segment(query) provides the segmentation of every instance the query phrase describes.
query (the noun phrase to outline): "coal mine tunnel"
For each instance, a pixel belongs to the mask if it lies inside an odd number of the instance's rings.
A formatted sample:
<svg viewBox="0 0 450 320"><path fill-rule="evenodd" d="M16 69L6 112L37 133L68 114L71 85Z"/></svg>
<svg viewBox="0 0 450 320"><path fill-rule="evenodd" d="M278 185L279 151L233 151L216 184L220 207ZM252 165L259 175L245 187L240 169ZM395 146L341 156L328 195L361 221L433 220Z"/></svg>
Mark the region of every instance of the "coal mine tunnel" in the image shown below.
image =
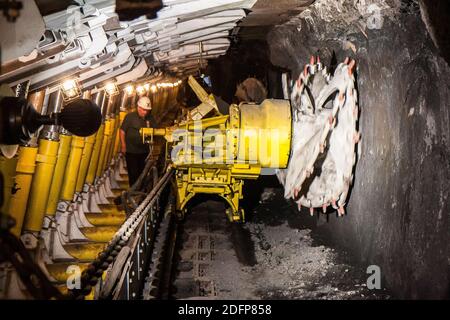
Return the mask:
<svg viewBox="0 0 450 320"><path fill-rule="evenodd" d="M450 2L445 0L104 0L0 0L1 60L0 85L0 300L9 300L276 300L349 300L448 299L450 295L449 187L450 175Z"/></svg>

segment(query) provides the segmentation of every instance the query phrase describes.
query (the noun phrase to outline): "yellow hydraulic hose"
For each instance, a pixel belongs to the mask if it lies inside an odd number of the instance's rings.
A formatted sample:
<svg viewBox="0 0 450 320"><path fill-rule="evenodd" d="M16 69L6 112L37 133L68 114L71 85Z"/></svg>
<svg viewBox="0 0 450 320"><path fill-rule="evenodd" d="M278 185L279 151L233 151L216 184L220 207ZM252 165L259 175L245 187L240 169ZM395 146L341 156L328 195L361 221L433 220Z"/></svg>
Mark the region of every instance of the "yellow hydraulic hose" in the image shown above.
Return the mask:
<svg viewBox="0 0 450 320"><path fill-rule="evenodd" d="M75 191L78 174L82 155L85 142L83 137L74 136L72 139L71 148L68 160L63 182L60 196L61 200L72 201Z"/></svg>
<svg viewBox="0 0 450 320"><path fill-rule="evenodd" d="M36 159L36 170L32 182L30 197L27 208L24 225L24 230L34 232L40 232L42 225L47 203L56 161L59 143L58 141L53 141L45 139L40 139L39 143L38 152Z"/></svg>
<svg viewBox="0 0 450 320"><path fill-rule="evenodd" d="M94 182L98 165L100 152L103 140L104 133L104 129L105 125L103 124L102 124L97 132L95 141L92 153L91 162L90 160L88 171L85 182L92 185Z"/></svg>
<svg viewBox="0 0 450 320"><path fill-rule="evenodd" d="M37 147L21 146L19 151L19 155L16 170L16 175L15 179L16 185L16 192L11 195L9 205L8 214L15 219L16 225L11 230L12 233L18 237L20 237L29 196L32 178L35 171L36 163L35 164L38 149Z"/></svg>
<svg viewBox="0 0 450 320"><path fill-rule="evenodd" d="M69 155L72 138L71 135L60 134L60 141L58 150L58 154L53 176L50 189L50 192L46 208L46 214L51 216L55 215L60 194L61 186L63 181L64 173L66 169L67 160Z"/></svg>
<svg viewBox="0 0 450 320"><path fill-rule="evenodd" d="M78 192L82 192L84 183L85 183L86 178L90 162L92 157L94 144L96 139L96 134L94 134L85 138L85 144L83 150L82 159L80 165L80 169L78 174L76 186L75 191Z"/></svg>

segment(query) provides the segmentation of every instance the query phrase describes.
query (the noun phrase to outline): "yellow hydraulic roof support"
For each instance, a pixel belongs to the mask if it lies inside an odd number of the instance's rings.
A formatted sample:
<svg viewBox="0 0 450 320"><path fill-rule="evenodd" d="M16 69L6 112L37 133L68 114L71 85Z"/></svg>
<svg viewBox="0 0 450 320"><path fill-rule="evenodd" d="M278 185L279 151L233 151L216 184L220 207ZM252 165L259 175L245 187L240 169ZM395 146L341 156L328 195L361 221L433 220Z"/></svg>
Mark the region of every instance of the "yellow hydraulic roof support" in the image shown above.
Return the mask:
<svg viewBox="0 0 450 320"><path fill-rule="evenodd" d="M99 160L100 152L103 140L104 134L105 124L102 124L97 132L93 149L91 161L90 160L88 171L85 182L92 185L94 182L96 174L98 164Z"/></svg>
<svg viewBox="0 0 450 320"><path fill-rule="evenodd" d="M0 170L3 174L4 182L3 190L0 190L3 194L3 204L1 208L1 212L6 212L9 206L9 202L11 197L11 191L14 187L14 177L18 160L17 156L10 159L5 158L7 157L0 156Z"/></svg>
<svg viewBox="0 0 450 320"><path fill-rule="evenodd" d="M80 165L79 174L78 172L76 187L75 191L78 192L82 192L84 183L85 183L88 170L92 157L94 145L96 138L96 134L91 135L85 138L85 144L83 150L82 157Z"/></svg>
<svg viewBox="0 0 450 320"><path fill-rule="evenodd" d="M75 191L81 160L84 146L85 142L83 137L74 136L72 139L71 148L69 156L67 163L67 167L64 176L64 178L61 190L60 199L67 201L72 201Z"/></svg>
<svg viewBox="0 0 450 320"><path fill-rule="evenodd" d="M59 141L55 141L44 139L40 139L39 142L38 153L36 159L36 170L32 181L31 192L24 224L24 230L32 232L40 232L42 227L43 220L49 195L53 175L56 162L59 143Z"/></svg>
<svg viewBox="0 0 450 320"><path fill-rule="evenodd" d="M96 172L96 177L100 177L102 176L106 160L106 156L108 145L109 142L110 144L110 139L112 132L111 124L111 120L107 119L109 120L105 120L104 127L102 143L101 145L99 157L98 164Z"/></svg>
<svg viewBox="0 0 450 320"><path fill-rule="evenodd" d="M12 233L18 237L20 237L27 206L33 175L35 171L36 163L35 164L38 149L37 147L25 146L20 146L19 155L17 164L15 181L16 185L16 192L10 198L8 214L15 219L16 225L11 230Z"/></svg>

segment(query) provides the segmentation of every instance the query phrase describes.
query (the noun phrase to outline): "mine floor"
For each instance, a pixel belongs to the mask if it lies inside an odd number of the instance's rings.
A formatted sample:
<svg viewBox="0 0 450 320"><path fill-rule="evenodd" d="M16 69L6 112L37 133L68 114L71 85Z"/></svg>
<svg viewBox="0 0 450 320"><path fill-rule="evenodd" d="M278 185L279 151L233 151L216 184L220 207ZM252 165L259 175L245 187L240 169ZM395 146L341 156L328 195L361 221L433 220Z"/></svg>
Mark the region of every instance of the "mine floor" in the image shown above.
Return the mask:
<svg viewBox="0 0 450 320"><path fill-rule="evenodd" d="M366 271L367 266L357 265L352 255L341 248L333 247L320 227L325 222L317 219L314 227L313 219L304 212L298 212L293 204L288 203L283 197L283 191L281 187L262 188L257 201L250 195L247 199L247 223L241 225L228 223L224 211L224 205L221 201L200 199L180 227L173 284L171 296L176 299L190 299L194 298L215 299L388 299L392 297L386 289L376 290L369 290L366 285L367 276ZM251 192L258 193L257 189Z"/></svg>

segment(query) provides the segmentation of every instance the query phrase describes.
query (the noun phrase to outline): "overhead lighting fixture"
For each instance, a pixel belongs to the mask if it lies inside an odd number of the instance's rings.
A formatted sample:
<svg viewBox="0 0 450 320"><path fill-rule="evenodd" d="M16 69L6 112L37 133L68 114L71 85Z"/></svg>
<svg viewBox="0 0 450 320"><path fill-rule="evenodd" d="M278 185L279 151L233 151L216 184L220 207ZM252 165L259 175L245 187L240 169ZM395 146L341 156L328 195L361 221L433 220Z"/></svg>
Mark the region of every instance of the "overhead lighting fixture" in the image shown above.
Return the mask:
<svg viewBox="0 0 450 320"><path fill-rule="evenodd" d="M76 79L67 79L62 83L61 87L63 95L63 99L64 101L68 101L81 96L81 91L78 83Z"/></svg>
<svg viewBox="0 0 450 320"><path fill-rule="evenodd" d="M150 91L150 85L151 84L147 83L143 85L144 89L148 92Z"/></svg>
<svg viewBox="0 0 450 320"><path fill-rule="evenodd" d="M127 95L130 95L134 93L134 86L132 85L127 85L125 88L125 93L126 91Z"/></svg>
<svg viewBox="0 0 450 320"><path fill-rule="evenodd" d="M152 85L150 88L151 92L154 93L157 91L157 86L156 85Z"/></svg>
<svg viewBox="0 0 450 320"><path fill-rule="evenodd" d="M113 82L108 82L105 86L104 88L107 95L109 96L113 96L119 93L119 91L117 85Z"/></svg>
<svg viewBox="0 0 450 320"><path fill-rule="evenodd" d="M145 90L145 88L141 85L140 85L136 87L136 92L140 95L144 94Z"/></svg>

